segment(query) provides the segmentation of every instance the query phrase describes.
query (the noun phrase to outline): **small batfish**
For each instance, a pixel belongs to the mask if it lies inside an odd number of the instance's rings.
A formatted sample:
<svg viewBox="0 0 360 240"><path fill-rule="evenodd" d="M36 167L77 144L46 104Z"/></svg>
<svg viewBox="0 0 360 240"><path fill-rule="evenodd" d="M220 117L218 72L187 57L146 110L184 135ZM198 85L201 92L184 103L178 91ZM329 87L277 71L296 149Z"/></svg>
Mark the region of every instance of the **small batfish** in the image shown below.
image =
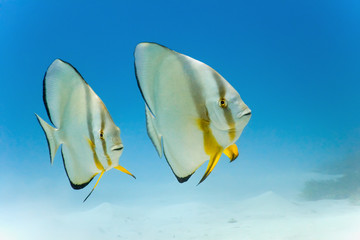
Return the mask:
<svg viewBox="0 0 360 240"><path fill-rule="evenodd" d="M114 123L107 109L101 100L85 81L77 70L67 62L57 59L49 67L45 75L43 83L43 98L49 119L56 128L52 127L37 115L36 116L46 135L50 153L51 165L58 148L62 145L61 151L64 165L69 180L73 189L83 189L96 175L100 175L94 187L84 201L88 198L95 188L105 171L115 168L134 177L129 171L119 165L119 159L123 150L123 145L120 136L120 130Z"/></svg>
<svg viewBox="0 0 360 240"><path fill-rule="evenodd" d="M155 43L139 43L136 48L134 53L135 61L135 68L138 85L145 101L145 108L148 134L152 141L160 157L164 155L173 172L180 183L187 181L190 177L204 162L209 161L206 171L199 184L206 179L216 165L223 152L232 161L238 157L238 147L234 144L241 134L251 116L251 112L238 93L222 76L209 66L188 56L181 54Z"/></svg>

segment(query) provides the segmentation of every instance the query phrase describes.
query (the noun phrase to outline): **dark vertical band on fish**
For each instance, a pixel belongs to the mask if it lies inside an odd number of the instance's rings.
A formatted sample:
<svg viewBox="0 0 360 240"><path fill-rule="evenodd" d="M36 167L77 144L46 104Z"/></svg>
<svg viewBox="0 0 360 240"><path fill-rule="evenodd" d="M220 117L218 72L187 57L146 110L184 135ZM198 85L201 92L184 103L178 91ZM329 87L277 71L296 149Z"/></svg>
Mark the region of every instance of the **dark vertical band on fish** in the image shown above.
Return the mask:
<svg viewBox="0 0 360 240"><path fill-rule="evenodd" d="M107 152L107 149L106 142L104 138L101 138L102 146L105 157L106 157L108 166L111 166L112 164L111 158L110 157ZM105 112L100 109L101 117L101 130L99 131L103 131L105 128ZM100 108L102 107L100 104Z"/></svg>
<svg viewBox="0 0 360 240"><path fill-rule="evenodd" d="M231 141L233 141L235 137L235 130L234 132L235 122L233 116L231 112L231 109L226 107L227 108L222 108L224 116L229 127L229 130L231 131L228 132L230 140ZM218 73L213 70L212 73L214 79L218 87L220 99L225 99L226 92L224 84Z"/></svg>
<svg viewBox="0 0 360 240"><path fill-rule="evenodd" d="M91 97L89 91L89 89L85 87L84 89L86 97L86 112L87 116L86 117L89 136L89 140L92 142L89 144L92 151L95 164L98 169L102 171L104 168L99 159L96 152L96 145L94 136L93 132L92 115L91 108L92 110L92 102Z"/></svg>
<svg viewBox="0 0 360 240"><path fill-rule="evenodd" d="M193 100L194 101L199 118L196 123L198 127L199 127L203 134L204 150L206 154L210 157L208 166L206 171L204 175L198 184L199 184L205 180L211 172L217 163L220 157L223 150L214 135L210 126L210 119L208 115L208 111L205 102L206 102L205 97L202 93L202 91L197 91L202 88L199 85L197 81L193 81L189 81L190 92ZM185 73L189 76L197 76L191 65L186 61L182 61L182 65ZM180 54L179 61L183 60L182 59ZM196 104L196 102L200 102L204 104Z"/></svg>

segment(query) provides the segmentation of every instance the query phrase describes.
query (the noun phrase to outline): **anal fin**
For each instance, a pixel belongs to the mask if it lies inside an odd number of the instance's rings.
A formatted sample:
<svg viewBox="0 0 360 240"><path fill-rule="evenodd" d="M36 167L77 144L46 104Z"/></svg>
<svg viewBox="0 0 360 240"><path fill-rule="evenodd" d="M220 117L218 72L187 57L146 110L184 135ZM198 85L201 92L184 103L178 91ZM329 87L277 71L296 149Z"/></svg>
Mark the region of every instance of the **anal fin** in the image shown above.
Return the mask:
<svg viewBox="0 0 360 240"><path fill-rule="evenodd" d="M164 143L164 155L167 162L169 166L179 183L183 183L187 181L188 181L188 179L192 176L194 172L191 173L186 176L182 177L178 176L175 172L172 165L171 166L170 161L166 153L166 146Z"/></svg>
<svg viewBox="0 0 360 240"><path fill-rule="evenodd" d="M160 158L162 157L162 151L161 136L157 131L155 125L154 127L154 122L155 118L154 117L150 111L147 105L145 106L146 116L147 128L147 132L152 142L155 147Z"/></svg>

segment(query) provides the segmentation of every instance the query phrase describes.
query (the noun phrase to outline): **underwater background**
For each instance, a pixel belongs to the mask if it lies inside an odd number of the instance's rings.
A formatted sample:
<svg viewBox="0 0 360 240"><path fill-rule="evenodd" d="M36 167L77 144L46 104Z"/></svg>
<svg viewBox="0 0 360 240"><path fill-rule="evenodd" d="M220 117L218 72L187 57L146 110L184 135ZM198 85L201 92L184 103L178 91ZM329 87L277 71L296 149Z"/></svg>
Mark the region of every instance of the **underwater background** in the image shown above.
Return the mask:
<svg viewBox="0 0 360 240"><path fill-rule="evenodd" d="M355 0L343 1L263 1L202 1L74 1L0 0L0 239L138 239L347 239L360 240L360 121L360 2ZM239 156L232 164L224 155L206 181L196 186L206 169L206 162L185 184L178 183L165 159L160 159L146 132L144 103L136 82L133 53L136 45L143 41L156 42L207 64L218 72L235 88L252 111L252 117L238 141ZM43 78L47 67L57 58L69 62L76 68L105 104L116 125L120 127L124 150L119 163L136 176L136 180L116 170L105 173L96 189L86 203L82 202L93 186L94 180L83 190L73 190L68 181L59 151L51 167L46 138L33 113L38 114L49 122L42 97Z"/></svg>

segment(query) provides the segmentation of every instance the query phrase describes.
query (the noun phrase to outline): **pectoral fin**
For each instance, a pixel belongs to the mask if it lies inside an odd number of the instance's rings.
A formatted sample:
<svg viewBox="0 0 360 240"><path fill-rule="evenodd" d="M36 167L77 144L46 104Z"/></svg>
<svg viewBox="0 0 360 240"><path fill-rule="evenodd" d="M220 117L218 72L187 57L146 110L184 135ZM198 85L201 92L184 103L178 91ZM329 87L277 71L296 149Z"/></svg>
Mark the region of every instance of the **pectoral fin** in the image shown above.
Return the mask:
<svg viewBox="0 0 360 240"><path fill-rule="evenodd" d="M237 146L234 144L232 144L223 151L224 154L229 157L230 161L231 162L235 160L238 156L239 155Z"/></svg>
<svg viewBox="0 0 360 240"><path fill-rule="evenodd" d="M155 126L154 125L154 121L155 119L148 107L146 104L145 108L146 110L146 114L147 130L148 134L152 142L155 147L160 158L162 157L162 153L163 151L162 149L161 136L157 131Z"/></svg>
<svg viewBox="0 0 360 240"><path fill-rule="evenodd" d="M211 157L208 164L207 169L204 175L198 184L198 185L204 181L212 171L218 162L221 156L221 152L218 152L211 156Z"/></svg>

